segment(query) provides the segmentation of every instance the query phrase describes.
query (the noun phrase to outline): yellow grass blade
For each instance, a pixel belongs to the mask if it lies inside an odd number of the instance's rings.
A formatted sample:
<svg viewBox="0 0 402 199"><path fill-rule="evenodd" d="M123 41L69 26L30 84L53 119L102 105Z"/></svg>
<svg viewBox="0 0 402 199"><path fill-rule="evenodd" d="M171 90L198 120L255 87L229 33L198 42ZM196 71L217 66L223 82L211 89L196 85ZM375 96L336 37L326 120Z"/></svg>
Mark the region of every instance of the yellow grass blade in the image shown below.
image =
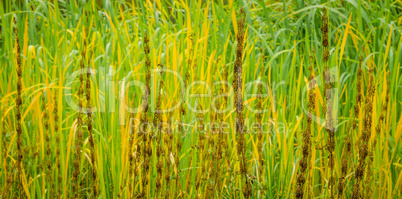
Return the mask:
<svg viewBox="0 0 402 199"><path fill-rule="evenodd" d="M341 45L340 57L339 64L340 65L342 61L343 55L345 48L346 43L349 29L350 29L350 24L352 16L352 13L351 13L348 20L345 30L344 36L343 37Z"/></svg>

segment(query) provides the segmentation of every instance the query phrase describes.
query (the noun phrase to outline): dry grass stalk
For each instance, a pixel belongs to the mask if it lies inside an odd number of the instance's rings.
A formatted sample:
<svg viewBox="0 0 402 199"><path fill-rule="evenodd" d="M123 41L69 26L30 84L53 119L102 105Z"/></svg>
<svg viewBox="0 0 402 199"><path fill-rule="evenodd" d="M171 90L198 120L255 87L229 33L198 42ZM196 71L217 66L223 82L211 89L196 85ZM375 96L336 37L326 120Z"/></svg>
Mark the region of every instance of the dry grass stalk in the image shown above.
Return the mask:
<svg viewBox="0 0 402 199"><path fill-rule="evenodd" d="M79 111L77 117L76 141L75 155L76 155L74 162L73 181L72 179L73 193L71 194L71 198L80 198L79 189L80 184L79 183L80 168L81 156L81 150L83 138L83 132L82 127L83 121L82 117L83 117L82 111L83 113L83 104L84 82L84 75L80 74L79 78L80 84L78 92L79 104ZM86 49L87 45L86 34L85 28L84 27L83 38L83 47L81 51L80 69L83 71L85 67Z"/></svg>
<svg viewBox="0 0 402 199"><path fill-rule="evenodd" d="M207 166L208 166L207 171L207 179L210 179L205 181L208 182L206 186L206 191L205 195L207 199L208 198L214 197L214 190L216 183L216 174L217 172L216 167L218 160L213 157L217 156L217 152L215 144L215 138L218 132L217 133L217 128L212 129L214 130L209 131L208 146L209 150L208 153L209 153L208 157ZM212 120L215 121L215 120L216 119Z"/></svg>
<svg viewBox="0 0 402 199"><path fill-rule="evenodd" d="M166 133L165 131L161 132L165 135L163 136L164 140L164 146L166 146L165 151L165 158L166 164L165 177L165 193L164 198L166 198L166 199L170 198L170 181L171 183L170 173L172 168L173 162L173 153L172 149L173 135L171 124L171 116L172 118L171 112L167 117L167 124Z"/></svg>
<svg viewBox="0 0 402 199"><path fill-rule="evenodd" d="M362 193L360 187L364 173L365 169L366 158L368 155L368 143L371 136L372 116L373 102L373 98L375 91L375 84L373 74L373 69L370 69L369 72L370 77L369 80L368 92L365 100L364 113L365 113L363 121L363 128L361 136L359 140L359 160L358 165L355 171L356 184L354 185L353 190L352 199L356 199L360 198Z"/></svg>
<svg viewBox="0 0 402 199"><path fill-rule="evenodd" d="M195 34L189 34L189 37L188 35L190 49L187 52L187 61L186 59L187 65L187 70L185 71L184 84L184 88L188 87L190 81L192 77L190 75L190 69L192 73L191 75L193 75L192 68L192 60L194 52L193 47L193 35ZM185 185L185 192L189 193L190 191L191 186L189 182L190 182L190 175L187 175L187 180L186 178L187 183ZM186 166L191 167L192 161L193 156L190 156L189 158L188 165Z"/></svg>
<svg viewBox="0 0 402 199"><path fill-rule="evenodd" d="M313 124L311 120L313 116L311 115L315 112L316 108L316 100L317 100L315 88L316 86L316 78L314 72L314 59L315 51L313 47L312 52L310 56L310 61L311 65L309 67L310 76L309 78L310 84L308 85L311 91L309 94L308 102L308 106L309 118L311 118L307 120L307 125L308 135L310 138L313 137ZM310 163L309 162L311 162L311 158L309 157L308 160L308 167L309 171L312 169L312 164ZM309 178L312 177L307 174L312 174L312 172L307 173L306 182L307 186L309 183ZM309 155L313 151L311 151L312 143L311 145L311 140L308 140L309 148Z"/></svg>
<svg viewBox="0 0 402 199"><path fill-rule="evenodd" d="M186 113L185 106L183 105L181 105L179 109L179 118L178 133L176 143L176 153L175 157L176 169L176 183L175 198L178 198L179 196L179 192L181 192L182 191L178 189L182 187L180 181L180 157L182 146L182 144L181 135L185 133L183 128L184 124L183 120L184 120Z"/></svg>
<svg viewBox="0 0 402 199"><path fill-rule="evenodd" d="M309 89L308 96L309 94L308 102L307 125L306 130L303 131L302 157L301 161L299 162L300 168L299 175L298 173L297 179L296 198L303 198L304 194L304 186L307 180L309 164L310 160L311 146L312 124L312 120L313 114L315 110L315 105L316 97L314 87L315 89L315 81L313 63L313 59L310 55L310 60L311 64L309 67L310 74L308 79L309 81L308 85Z"/></svg>
<svg viewBox="0 0 402 199"><path fill-rule="evenodd" d="M328 139L327 141L326 148L329 152L328 161L328 166L330 169L330 177L328 183L330 190L330 197L334 199L334 190L333 188L335 183L334 174L334 168L335 160L334 158L335 142L334 138L335 134L335 129L333 125L332 101L332 93L326 91L332 88L331 77L330 72L328 68L329 52L328 28L328 20L327 11L325 7L324 7L323 11L321 31L322 31L323 58L324 70L323 69L324 76L324 80L325 84L323 93L324 99L323 112L326 117L326 131L328 135Z"/></svg>
<svg viewBox="0 0 402 199"><path fill-rule="evenodd" d="M203 183L205 179L204 178L204 174L206 171L206 165L204 164L205 154L204 156L205 148L205 138L206 138L205 134L204 115L202 112L203 108L201 104L198 104L197 111L197 123L198 143L198 147L197 145L198 151L198 167L202 169L197 172L196 187L196 194L197 192L196 198L201 198L202 186Z"/></svg>
<svg viewBox="0 0 402 199"><path fill-rule="evenodd" d="M149 181L148 179L150 166L150 157L152 154L151 141L149 137L148 132L147 125L142 125L143 124L147 124L148 122L149 101L150 89L150 73L151 61L149 57L150 49L149 44L149 40L147 32L145 32L144 39L145 67L146 65L146 91L144 96L143 99L144 104L143 104L141 117L141 126L143 126L143 128L141 128L141 133L143 149L142 153L143 157L143 164L142 187L142 192L139 196L140 198L147 197L147 192Z"/></svg>
<svg viewBox="0 0 402 199"><path fill-rule="evenodd" d="M225 160L226 160L226 165L229 169L230 167L231 160L230 157L230 153L228 145L228 141L227 137L226 132L221 132L220 137L220 145L223 147L222 152L223 155ZM225 66L224 65L223 70L222 78L224 82L228 82L228 73L229 67ZM228 104L229 104L229 100L228 102L229 97L228 95L224 95L222 99L222 110L224 110L226 109ZM225 85L222 89L222 93L228 93L230 89L230 85ZM220 118L221 124L226 121L225 120L224 118L225 116L224 113L220 114ZM218 188L220 191L219 187Z"/></svg>
<svg viewBox="0 0 402 199"><path fill-rule="evenodd" d="M376 148L377 141L376 137L381 133L382 125L384 124L385 116L386 112L387 114L389 99L390 101L390 78L388 74L387 80L388 78L387 84L386 97L382 107L381 112L379 119L379 121L377 125L376 130L372 147L374 151L375 146Z"/></svg>
<svg viewBox="0 0 402 199"><path fill-rule="evenodd" d="M157 144L157 157L158 161L157 166L157 172L160 180L157 180L158 191L155 193L165 198L170 198L170 184L171 180L170 175L171 166L173 165L173 159L172 161L173 155L172 145L173 139L173 133L171 130L171 120L172 114L167 115L166 123L163 119L161 112L159 112L162 108L162 101L164 97L164 82L162 76L162 70L160 72L161 77L159 81L159 93L157 99L157 107L154 119L154 124L158 126L158 132L156 132L157 136L155 144ZM162 195L161 187L163 186L163 179L165 182L165 191ZM163 158L166 162L166 168L163 167ZM158 64L159 68L163 69L163 64ZM162 176L164 172L165 176ZM166 124L166 126L163 125Z"/></svg>
<svg viewBox="0 0 402 199"><path fill-rule="evenodd" d="M22 118L21 114L22 102L22 76L21 55L21 50L20 43L18 35L18 30L17 25L15 20L15 26L14 30L15 34L15 43L16 53L15 57L16 61L17 83L17 88L16 109L16 119L17 119L16 123L17 141L16 139L17 145L17 156L16 165L18 176L17 181L19 193L19 197L23 197L23 184L22 168L23 154L22 149L23 145L22 136Z"/></svg>
<svg viewBox="0 0 402 199"><path fill-rule="evenodd" d="M244 125L243 107L242 84L242 65L243 61L242 61L244 42L245 13L242 7L240 14L240 18L238 21L238 31L236 36L237 41L236 58L234 66L234 79L233 81L235 93L236 119L236 132L238 135L237 148L238 156L240 160L240 172L242 177L245 182L243 186L243 194L245 198L251 197L251 186L250 182L247 177L247 169L246 148Z"/></svg>
<svg viewBox="0 0 402 199"><path fill-rule="evenodd" d="M90 148L90 153L92 168L92 181L93 179L92 190L93 198L97 198L98 194L97 178L96 163L96 151L93 133L92 119L91 106L91 69L90 64L91 66L91 59L93 54L92 50L89 57L88 56L87 70L86 87L86 91L87 111L87 124L89 140Z"/></svg>
<svg viewBox="0 0 402 199"><path fill-rule="evenodd" d="M1 194L2 198L6 198L7 196L7 176L8 176L7 172L8 168L7 159L7 143L6 136L7 138L7 133L5 130L4 119L6 118L3 118L4 114L4 110L2 106L0 106L1 111L0 109L1 114L0 123L1 127L2 143L3 163L5 180L3 190Z"/></svg>
<svg viewBox="0 0 402 199"><path fill-rule="evenodd" d="M7 155L8 157L7 150L7 133L5 123L5 111L5 107L1 109L2 117L0 122L1 124L2 136L2 140L3 158L4 174L5 178L3 190L1 196L3 198L7 198L8 196L8 185L12 184L12 172L9 172L8 174L8 166Z"/></svg>
<svg viewBox="0 0 402 199"><path fill-rule="evenodd" d="M215 190L219 182L219 177L220 161L222 157L222 146L220 142L222 132L220 131L222 122L221 123L222 114L217 111L221 109L222 99L221 96L215 103L215 107L211 107L210 118L210 130L209 145L210 157L209 155L210 161L210 166L208 172L208 177L210 180L207 186L207 190L206 197L214 197ZM222 86L220 89L215 89L215 97L224 92L223 91ZM219 66L220 58L216 62L216 67ZM216 74L220 73L219 72L219 67L216 68Z"/></svg>
<svg viewBox="0 0 402 199"><path fill-rule="evenodd" d="M49 197L52 197L54 194L54 183L52 179L52 173L51 175L52 166L52 162L51 164L52 158L51 148L50 145L51 145L50 140L51 135L49 129L49 120L48 115L46 109L46 101L45 94L43 91L42 96L42 102L43 120L44 124L45 148L46 146L45 152L46 156L44 157L46 158L44 161L46 177L47 180Z"/></svg>
<svg viewBox="0 0 402 199"><path fill-rule="evenodd" d="M222 131L222 126L221 126L224 122L224 113L218 113L217 116L216 122L217 122L219 126L217 129L217 134L218 138L217 143L217 149L215 154L214 157L216 161L215 170L215 183L214 185L217 192L217 196L221 194L222 181L221 174L221 165L224 160L222 161L223 156L224 158L224 152L226 148L227 143L225 138L226 136L225 132ZM220 107L221 111L225 106L225 97L221 98L221 102L217 101L217 107ZM220 92L221 93L225 92L224 91L223 87L221 87Z"/></svg>
<svg viewBox="0 0 402 199"><path fill-rule="evenodd" d="M329 184L331 191L331 198L334 198L334 188L333 188L335 184L334 174L335 154L334 155L335 147L335 129L333 125L332 103L332 94L333 93L329 92L325 95L327 95L327 108L328 106L327 115L327 119L326 121L328 126L327 127L326 132L327 132L329 136L328 138L327 149L329 153L329 157L330 177ZM327 74L328 74L329 77L329 71Z"/></svg>
<svg viewBox="0 0 402 199"><path fill-rule="evenodd" d="M161 190L163 182L163 160L164 153L162 145L162 127L163 121L162 114L158 111L156 111L154 115L153 122L154 126L158 127L157 128L155 134L156 132L155 146L156 144L156 153L157 164L156 166L158 179L157 177L156 181L156 188L155 192L157 197L161 196ZM162 77L159 81L159 91L158 96L156 102L156 110L161 110L162 106L162 101L164 82ZM157 65L162 68L164 68L162 64Z"/></svg>
<svg viewBox="0 0 402 199"><path fill-rule="evenodd" d="M137 147L138 146L134 146L135 130L135 123L134 117L135 119L135 114L133 113L131 113L130 123L130 127L129 146L128 159L129 163L129 167L128 169L129 173L128 194L128 198L130 199L134 198L135 192L134 194L135 178L135 171L137 166L136 164L136 160L134 159ZM134 101L131 102L131 107L133 107L133 105Z"/></svg>
<svg viewBox="0 0 402 199"><path fill-rule="evenodd" d="M258 84L258 90L257 105L256 103L257 110L259 110L256 114L256 119L258 123L259 128L257 134L258 150L258 168L259 182L262 183L264 177L263 174L264 163L263 152L264 135L263 128L263 118L264 112L262 112L263 102L264 104L264 99L262 98L263 90L262 84ZM264 79L263 78L265 69L264 64L265 57L264 54L262 47L260 50L262 58L262 63L259 76L260 80ZM260 195L263 194L263 191L260 191Z"/></svg>
<svg viewBox="0 0 402 199"><path fill-rule="evenodd" d="M323 77L325 83L326 81L325 81L327 70L328 70L329 50L328 45L329 47L328 34L328 20L327 11L325 7L323 9L322 21L321 28L322 36L323 56L323 66L324 64ZM323 103L322 110L324 117L326 114L327 107L326 102L326 88L327 90L326 83L325 86L323 90Z"/></svg>
<svg viewBox="0 0 402 199"><path fill-rule="evenodd" d="M156 181L156 196L159 196L162 187L163 177L162 178L163 172L163 164L162 160L163 154L164 153L162 147L161 137L162 139L161 131L162 119L159 113L158 112L155 116L157 122L155 122L157 125L158 126L157 131L156 133L158 134L156 140L156 145L157 149L156 153L157 159L157 164L156 166L158 179L157 177ZM157 108L161 107L160 106L160 97L158 96L157 104Z"/></svg>
<svg viewBox="0 0 402 199"><path fill-rule="evenodd" d="M385 115L387 112L390 93L390 86L389 77L388 77L386 94L386 98L382 106L382 107L379 119L376 127L375 130L373 138L374 138L369 154L365 182L363 185L365 192L363 197L366 198L372 198L373 190L372 185L373 187L375 183L372 182L375 175L373 175L375 170L373 169L372 169L374 158L374 151L376 147L377 141L377 136L381 133L382 127L384 123Z"/></svg>
<svg viewBox="0 0 402 199"><path fill-rule="evenodd" d="M348 160L351 158L352 151L352 147L350 135L347 135L344 142L345 150L341 163L341 177L339 178L338 189L338 198L340 198L344 197L345 180L347 174L349 162ZM351 123L351 131L349 132L354 132L358 124L357 122L359 118L360 109L362 96L361 91L362 86L361 88L362 64L363 58L360 54L359 59L359 66L357 70L357 78L356 85L357 89L356 102L354 106L354 119Z"/></svg>
<svg viewBox="0 0 402 199"><path fill-rule="evenodd" d="M202 105L199 102L197 106L196 123L198 138L197 153L198 157L197 162L198 160L198 165L197 167L202 169L198 169L196 181L196 194L195 198L202 198L203 184L206 180L207 177L205 175L207 169L207 165L204 162L207 156L206 146L207 144L205 124L205 115L202 111L204 110Z"/></svg>
<svg viewBox="0 0 402 199"><path fill-rule="evenodd" d="M62 197L60 196L62 180L61 170L60 159L60 140L59 127L58 108L57 92L55 92L53 100L54 102L53 114L54 126L54 130L56 142L56 156L57 176L57 187L55 187L57 191L55 193L54 198L58 198Z"/></svg>
<svg viewBox="0 0 402 199"><path fill-rule="evenodd" d="M218 151L216 148L215 143L215 139L218 132L218 128L214 125L210 125L210 129L207 131L208 135L207 137L208 143L206 153L207 153L206 162L207 163L205 163L207 167L206 172L207 172L206 179L210 179L206 181L206 188L204 196L206 198L210 198L214 196L214 190L216 182L217 165L218 160L216 158ZM210 119L210 124L215 124L217 121L218 114L213 110L212 110L209 115ZM215 105L219 107L219 101L217 101ZM215 97L218 94L215 90L214 93Z"/></svg>

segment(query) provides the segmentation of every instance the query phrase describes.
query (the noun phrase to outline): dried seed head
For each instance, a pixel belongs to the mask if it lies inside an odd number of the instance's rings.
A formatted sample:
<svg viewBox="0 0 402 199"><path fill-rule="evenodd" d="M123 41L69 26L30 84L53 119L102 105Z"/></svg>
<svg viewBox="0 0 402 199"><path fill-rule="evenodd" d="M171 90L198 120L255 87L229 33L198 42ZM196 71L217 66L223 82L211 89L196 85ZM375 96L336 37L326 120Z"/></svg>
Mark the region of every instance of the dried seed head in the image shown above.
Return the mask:
<svg viewBox="0 0 402 199"><path fill-rule="evenodd" d="M236 133L238 134L237 149L238 156L240 159L240 172L245 180L245 184L243 187L243 193L245 198L249 198L251 195L251 186L247 178L247 163L245 151L244 125L243 108L242 85L242 62L244 39L245 15L243 8L241 8L240 13L240 18L238 21L238 29L236 37L237 38L236 57L234 68L234 73L233 84L235 95L236 117Z"/></svg>

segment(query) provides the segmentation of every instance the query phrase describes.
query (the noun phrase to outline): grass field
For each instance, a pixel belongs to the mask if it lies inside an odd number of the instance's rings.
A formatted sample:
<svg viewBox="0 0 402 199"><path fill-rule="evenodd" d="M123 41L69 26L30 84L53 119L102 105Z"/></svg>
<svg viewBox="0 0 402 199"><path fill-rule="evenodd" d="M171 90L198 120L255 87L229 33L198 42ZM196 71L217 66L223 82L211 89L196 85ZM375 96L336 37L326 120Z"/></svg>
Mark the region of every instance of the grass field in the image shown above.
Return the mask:
<svg viewBox="0 0 402 199"><path fill-rule="evenodd" d="M0 198L402 198L402 142L402 82L400 61L402 57L402 1L356 0L323 1L317 0L278 1L264 0L206 0L188 1L184 0L108 1L89 0L47 1L15 1L7 0L0 3L0 97L1 101L0 144Z"/></svg>

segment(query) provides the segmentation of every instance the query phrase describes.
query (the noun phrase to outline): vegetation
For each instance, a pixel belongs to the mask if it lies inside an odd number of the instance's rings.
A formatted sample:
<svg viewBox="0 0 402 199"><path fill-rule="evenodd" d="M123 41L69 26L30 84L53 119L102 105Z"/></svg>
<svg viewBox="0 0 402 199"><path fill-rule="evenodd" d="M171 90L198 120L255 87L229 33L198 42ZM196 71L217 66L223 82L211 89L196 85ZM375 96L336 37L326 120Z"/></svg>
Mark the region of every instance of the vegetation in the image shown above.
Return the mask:
<svg viewBox="0 0 402 199"><path fill-rule="evenodd" d="M51 1L35 0L31 1L5 1L0 4L0 140L0 198L401 198L402 180L402 114L402 82L400 61L402 57L402 1L361 0L335 1L305 0L289 1L254 0L248 1L218 0L185 1L181 0L129 1L89 0Z"/></svg>

